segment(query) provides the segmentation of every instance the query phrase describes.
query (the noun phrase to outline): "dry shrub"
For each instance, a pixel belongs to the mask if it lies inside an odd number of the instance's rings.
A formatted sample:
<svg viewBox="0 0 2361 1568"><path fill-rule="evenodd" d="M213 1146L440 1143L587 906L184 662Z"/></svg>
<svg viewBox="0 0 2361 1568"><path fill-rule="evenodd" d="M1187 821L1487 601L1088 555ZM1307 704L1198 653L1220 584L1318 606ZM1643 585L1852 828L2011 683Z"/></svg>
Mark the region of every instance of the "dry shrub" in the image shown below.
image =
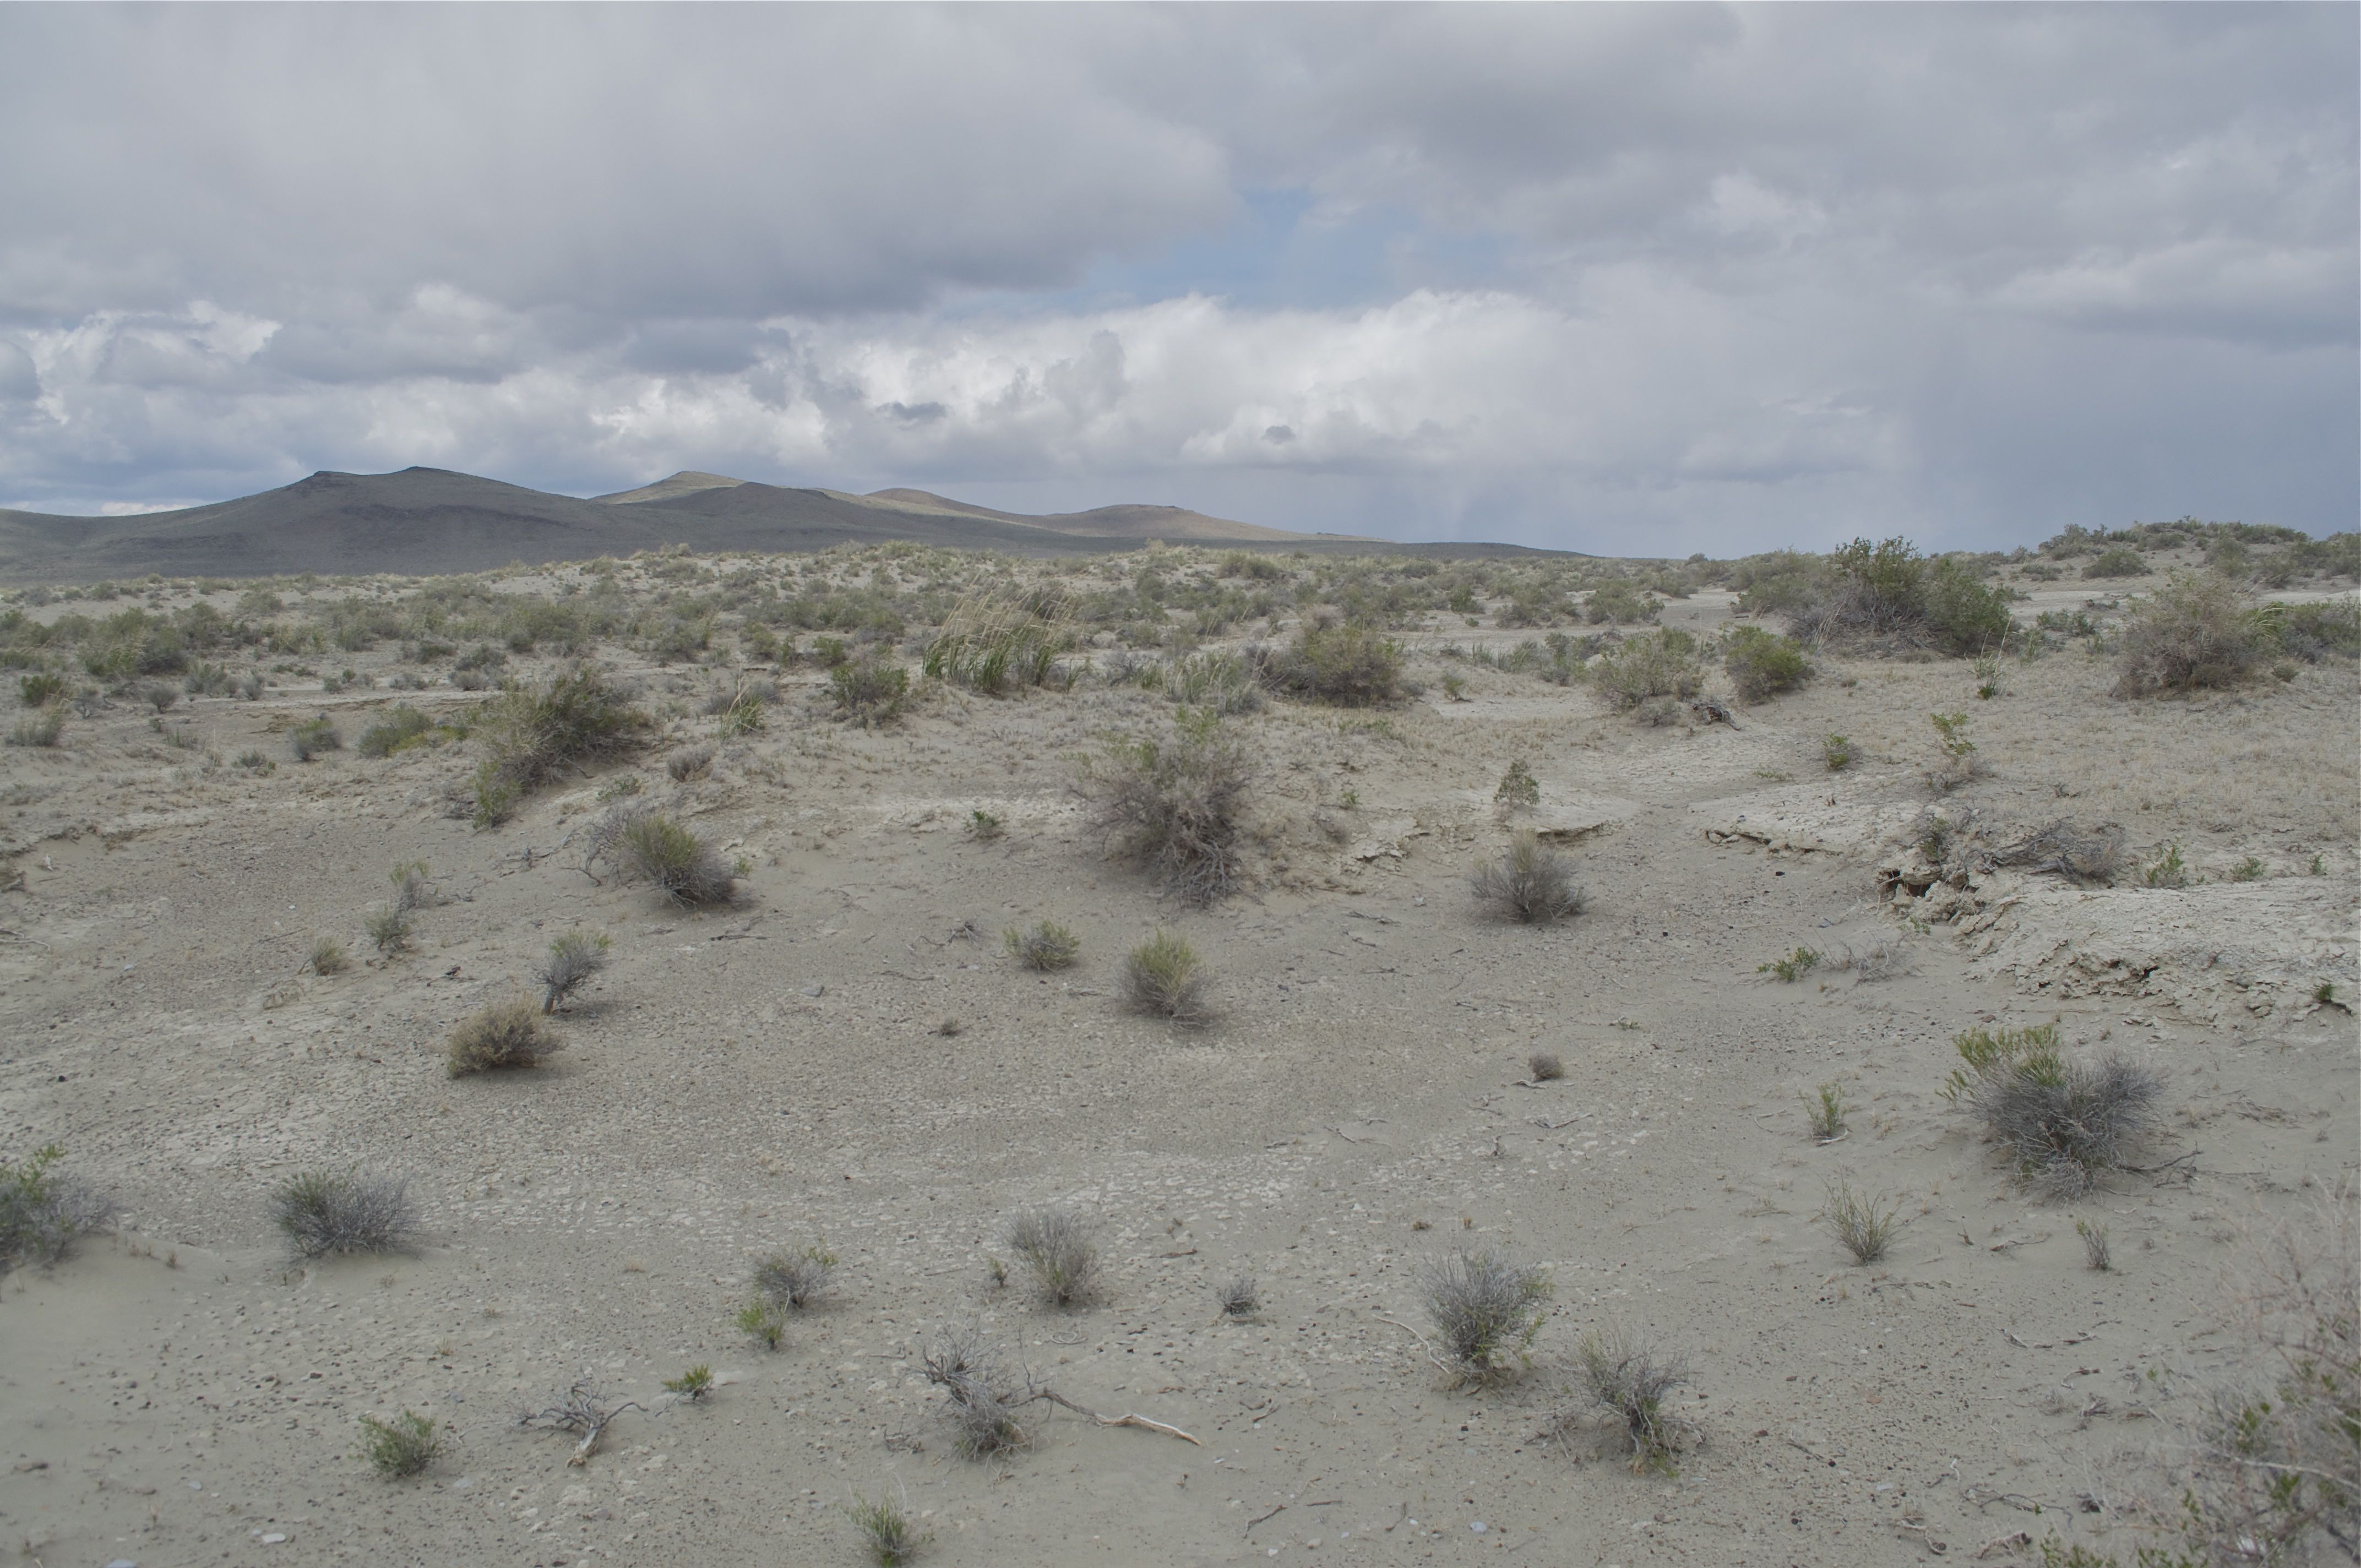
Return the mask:
<svg viewBox="0 0 2361 1568"><path fill-rule="evenodd" d="M621 827L613 850L626 881L652 883L675 904L686 905L729 903L734 893L735 871L693 832L661 812L643 812L631 816Z"/></svg>
<svg viewBox="0 0 2361 1568"><path fill-rule="evenodd" d="M1233 1319L1251 1318L1260 1310L1257 1281L1251 1274L1239 1274L1216 1289L1216 1301L1223 1316Z"/></svg>
<svg viewBox="0 0 2361 1568"><path fill-rule="evenodd" d="M542 1013L549 1014L578 987L605 967L612 938L606 934L573 930L555 938L533 977L545 988Z"/></svg>
<svg viewBox="0 0 2361 1568"><path fill-rule="evenodd" d="M1667 698L1685 703L1701 689L1704 673L1697 660L1696 640L1685 631L1667 629L1629 639L1602 655L1594 669L1597 689L1614 707L1628 713Z"/></svg>
<svg viewBox="0 0 2361 1568"><path fill-rule="evenodd" d="M867 728L879 726L898 717L908 697L908 672L902 667L874 653L860 660L836 663L829 670L830 689L837 717Z"/></svg>
<svg viewBox="0 0 2361 1568"><path fill-rule="evenodd" d="M1077 784L1093 807L1094 823L1119 852L1149 868L1184 903L1203 905L1229 892L1239 877L1239 817L1253 774L1243 741L1212 710L1180 711L1168 739L1110 740L1101 755L1083 763Z"/></svg>
<svg viewBox="0 0 2361 1568"><path fill-rule="evenodd" d="M2074 1197L2088 1190L2101 1173L2119 1164L2125 1148L2154 1129L2163 1085L2157 1072L2111 1055L2094 1063L2071 1062L2059 1048L2056 1025L2040 1025L2019 1031L1969 1030L1954 1039L1964 1066L1951 1074L1943 1090L1953 1100L1962 1100L2029 1179L2055 1197Z"/></svg>
<svg viewBox="0 0 2361 1568"><path fill-rule="evenodd" d="M536 690L510 692L481 707L473 732L484 754L474 779L475 819L480 828L506 821L519 800L564 770L625 754L644 740L650 721L590 666L579 665Z"/></svg>
<svg viewBox="0 0 2361 1568"><path fill-rule="evenodd" d="M1122 982L1126 1000L1136 1011L1183 1024L1198 1023L1204 1017L1204 975L1193 949L1180 938L1159 930L1148 941L1127 954Z"/></svg>
<svg viewBox="0 0 2361 1568"><path fill-rule="evenodd" d="M1029 932L1010 928L1005 934L1005 948L1026 968L1038 971L1063 970L1074 964L1079 952L1079 938L1071 929L1043 918Z"/></svg>
<svg viewBox="0 0 2361 1568"><path fill-rule="evenodd" d="M1546 923L1581 914L1587 905L1586 894L1573 883L1571 864L1561 853L1531 832L1517 833L1501 861L1478 868L1470 881L1477 900L1505 916L1525 923Z"/></svg>
<svg viewBox="0 0 2361 1568"><path fill-rule="evenodd" d="M697 744L675 751L664 759L664 767L667 773L675 783L686 783L704 775L709 771L715 755L715 748L708 744Z"/></svg>
<svg viewBox="0 0 2361 1568"><path fill-rule="evenodd" d="M1099 1254L1086 1224L1070 1212L1053 1207L1021 1210L1010 1218L1003 1231L1002 1246L1026 1268L1040 1299L1060 1308L1084 1305L1095 1299L1099 1288Z"/></svg>
<svg viewBox="0 0 2361 1568"><path fill-rule="evenodd" d="M308 762L316 755L341 748L343 743L340 730L324 715L293 726L288 732L291 753L299 762Z"/></svg>
<svg viewBox="0 0 2361 1568"><path fill-rule="evenodd" d="M561 1038L544 1023L541 1014L530 999L520 997L489 1005L461 1020L453 1029L446 1047L446 1069L453 1078L481 1071L534 1067L564 1046Z"/></svg>
<svg viewBox="0 0 2361 1568"><path fill-rule="evenodd" d="M1340 706L1361 707L1395 703L1410 695L1403 678L1405 657L1400 643L1365 625L1306 626L1292 643L1281 650L1261 650L1257 655L1264 683L1279 691Z"/></svg>
<svg viewBox="0 0 2361 1568"><path fill-rule="evenodd" d="M2020 868L2030 873L2057 873L2081 883L2105 884L2123 870L2127 857L2127 840L2122 827L2111 822L2088 830L2080 828L2067 819L2059 819L2037 829L2016 842L1993 851L1993 861L1999 865Z"/></svg>
<svg viewBox="0 0 2361 1568"><path fill-rule="evenodd" d="M834 1255L817 1245L779 1251L763 1259L754 1272L754 1283L759 1290L774 1302L799 1310L808 1305L829 1287L837 1260Z"/></svg>
<svg viewBox="0 0 2361 1568"><path fill-rule="evenodd" d="M923 1368L929 1382L945 1389L948 1400L943 1411L959 1452L971 1458L983 1459L1011 1453L1030 1445L1030 1433L1016 1419L1016 1411L1035 1398L1037 1390L1029 1373L1011 1374L1005 1369L998 1349L983 1338L979 1329L944 1332L923 1357Z"/></svg>
<svg viewBox="0 0 2361 1568"><path fill-rule="evenodd" d="M1504 1250L1488 1249L1474 1253L1455 1250L1426 1264L1420 1272L1425 1308L1444 1352L1461 1376L1472 1381L1492 1381L1516 1376L1528 1363L1528 1351L1539 1330L1554 1288L1544 1267L1519 1263Z"/></svg>
<svg viewBox="0 0 2361 1568"><path fill-rule="evenodd" d="M1578 1345L1580 1389L1591 1409L1602 1411L1618 1423L1631 1447L1632 1469L1671 1473L1683 1442L1696 1434L1694 1426L1664 1410L1665 1398L1688 1381L1686 1367L1677 1359L1658 1357L1647 1344L1619 1329L1591 1330ZM1571 1414L1558 1422L1561 1431L1574 1423Z"/></svg>
<svg viewBox="0 0 2361 1568"><path fill-rule="evenodd" d="M2123 630L2121 665L2114 694L2127 697L2232 685L2243 681L2266 660L2271 651L2266 629L2255 613L2251 598L2241 584L2214 573L2176 573L2151 596L2134 601L2127 610Z"/></svg>
<svg viewBox="0 0 2361 1568"><path fill-rule="evenodd" d="M2356 1193L2345 1185L2308 1215L2246 1242L2235 1266L2235 1339L2253 1358L2245 1386L2217 1392L2193 1436L2188 1475L2191 1541L2203 1563L2295 1563L2361 1560L2361 1247L2356 1246Z"/></svg>
<svg viewBox="0 0 2361 1568"><path fill-rule="evenodd" d="M1562 1060L1556 1054L1546 1052L1535 1052L1528 1058L1529 1080L1535 1083L1555 1081L1563 1079L1565 1071Z"/></svg>
<svg viewBox="0 0 2361 1568"><path fill-rule="evenodd" d="M52 1168L65 1152L54 1143L37 1150L21 1164L0 1163L0 1276L27 1259L45 1266L60 1261L82 1236L109 1228L115 1219L115 1203L80 1179L56 1173Z"/></svg>
<svg viewBox="0 0 2361 1568"><path fill-rule="evenodd" d="M406 1179L396 1176L358 1172L301 1172L280 1183L269 1201L272 1218L300 1258L312 1259L334 1254L407 1250L415 1231L415 1209L408 1195Z"/></svg>

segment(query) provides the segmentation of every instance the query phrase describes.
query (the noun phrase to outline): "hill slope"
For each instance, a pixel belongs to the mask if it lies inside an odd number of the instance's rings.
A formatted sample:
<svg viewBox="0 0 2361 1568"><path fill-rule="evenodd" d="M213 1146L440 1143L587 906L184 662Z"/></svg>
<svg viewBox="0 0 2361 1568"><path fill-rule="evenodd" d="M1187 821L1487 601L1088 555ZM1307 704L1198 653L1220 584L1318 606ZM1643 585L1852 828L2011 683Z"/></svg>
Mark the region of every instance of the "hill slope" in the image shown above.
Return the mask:
<svg viewBox="0 0 2361 1568"><path fill-rule="evenodd" d="M379 476L324 471L280 488L197 508L126 517L99 518L0 510L0 581L88 581L146 575L243 577L291 573L438 575L489 569L515 561L578 560L679 543L698 551L817 551L839 544L899 542L1038 555L1134 550L1146 539L1352 553L1368 550L1456 555L1529 554L1514 546L1415 545L1297 534L1169 507L1122 505L1039 518L1004 512L906 488L861 496L826 489L778 487L687 471L635 489L584 499L445 470L414 467Z"/></svg>

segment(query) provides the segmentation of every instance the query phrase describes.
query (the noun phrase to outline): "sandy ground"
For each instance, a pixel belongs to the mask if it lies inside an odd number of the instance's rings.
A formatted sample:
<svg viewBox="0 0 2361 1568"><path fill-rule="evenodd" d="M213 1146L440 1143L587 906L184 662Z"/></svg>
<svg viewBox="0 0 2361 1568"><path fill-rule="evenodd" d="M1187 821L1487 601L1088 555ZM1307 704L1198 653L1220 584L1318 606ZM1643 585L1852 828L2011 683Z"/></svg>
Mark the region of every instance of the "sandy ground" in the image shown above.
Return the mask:
<svg viewBox="0 0 2361 1568"><path fill-rule="evenodd" d="M2019 1556L2016 1531L2127 1551L2165 1505L2143 1456L2241 1354L2215 1323L2246 1230L2293 1216L2354 1177L2360 1130L2353 1018L2309 1000L2319 981L2356 988L2353 671L2332 663L2199 702L2114 702L2109 664L2067 652L2011 669L2000 697L1979 703L1965 664L1828 661L1807 690L1704 729L1633 728L1585 690L1470 667L1467 692L1378 716L1280 704L1242 721L1261 760L1253 887L1207 911L1180 909L1104 854L1071 795L1072 760L1106 730L1161 723L1164 698L1096 684L1003 702L946 693L875 733L833 726L811 681L689 786L648 760L541 795L503 831L476 834L446 813L464 749L205 773L126 710L74 728L66 750L0 758L20 882L0 896L0 1150L57 1141L125 1206L122 1234L0 1284L0 1542L41 1564L855 1563L851 1497L906 1497L942 1563L1309 1561L1839 1564ZM2077 1047L2119 1049L2167 1075L2169 1124L2143 1163L2070 1204L2028 1193L1938 1093L1961 1028L2056 1019ZM1999 877L1944 908L1892 905L1876 885L1927 795L1931 708L1969 710L1992 775L1947 798L2002 826L2118 820L2141 853L2177 840L2205 881L2181 891ZM1455 1390L1422 1355L1419 1266L1454 1245L1505 1245L1550 1266L1556 1289L1529 1377ZM1029 1453L979 1464L950 1451L917 1358L940 1330L978 1323L1077 1403L1179 1425L1202 1445L1057 1414ZM577 869L597 785L628 770L753 869L735 908L690 914ZM1638 1332L1692 1372L1675 1405L1703 1433L1671 1476L1633 1474L1603 1428L1547 1441L1576 1340L1601 1325ZM518 990L550 936L577 924L613 933L613 964L560 1020L570 1048L540 1072L450 1080L438 1050L455 1018ZM417 1253L291 1266L263 1204L291 1171L357 1165L407 1174L426 1221ZM1466 880L1507 838L1492 789L1524 757L1577 859L1590 912L1547 930L1484 918ZM986 1277L1004 1216L1048 1201L1089 1216L1110 1266L1101 1305L1049 1310ZM1121 952L1159 925L1186 934L1213 968L1217 1016L1183 1031L1126 1014L1113 992ZM365 952L358 922L397 860L426 860L440 894L411 954L322 979L298 972L317 935ZM834 1289L769 1354L730 1326L760 1253L810 1240L841 1259ZM275 691L261 703L193 699L167 718L228 756L324 707L351 732L390 694ZM449 1455L418 1482L380 1481L358 1456L356 1418L410 1408L448 1423ZM580 1377L636 1402L587 1465L516 1419ZM1835 1180L1892 1194L1909 1219L1886 1260L1857 1267L1815 1217ZM1782 985L1756 967L1803 944L1834 955L1898 940L1909 972L1872 983L1832 966ZM1044 978L1012 964L999 932L1047 916L1083 934L1081 965ZM1796 1096L1834 1080L1855 1105L1848 1138L1816 1146ZM657 1384L702 1361L726 1384L700 1405L668 1405ZM1213 1290L1240 1270L1260 1280L1259 1316L1224 1321ZM2108 1226L2116 1268L2088 1270L2075 1220ZM1714 625L1729 597L1702 593L1667 619ZM1521 1085L1534 1049L1564 1058L1563 1081ZM1864 752L1845 773L1821 766L1830 730ZM1007 824L997 842L961 832L978 806Z"/></svg>

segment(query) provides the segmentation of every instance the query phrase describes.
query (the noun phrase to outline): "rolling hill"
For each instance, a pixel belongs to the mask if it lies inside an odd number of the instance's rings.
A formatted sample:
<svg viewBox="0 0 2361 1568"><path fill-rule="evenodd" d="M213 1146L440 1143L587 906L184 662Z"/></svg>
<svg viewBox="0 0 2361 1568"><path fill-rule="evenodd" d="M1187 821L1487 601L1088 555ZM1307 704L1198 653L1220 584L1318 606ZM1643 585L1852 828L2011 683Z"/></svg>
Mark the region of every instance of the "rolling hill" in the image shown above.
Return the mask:
<svg viewBox="0 0 2361 1568"><path fill-rule="evenodd" d="M489 569L510 563L580 560L676 543L699 551L818 551L839 544L906 541L951 548L1000 550L1028 556L1128 551L1151 539L1244 547L1459 555L1543 554L1507 545L1406 545L1333 535L1303 535L1165 506L1115 505L1076 513L1028 516L972 505L917 489L889 489L864 496L826 489L780 487L687 471L639 488L583 499L446 470L413 467L378 476L324 471L280 488L195 508L125 517L83 517L0 510L0 581L71 581L144 576L249 577L286 573L437 575Z"/></svg>

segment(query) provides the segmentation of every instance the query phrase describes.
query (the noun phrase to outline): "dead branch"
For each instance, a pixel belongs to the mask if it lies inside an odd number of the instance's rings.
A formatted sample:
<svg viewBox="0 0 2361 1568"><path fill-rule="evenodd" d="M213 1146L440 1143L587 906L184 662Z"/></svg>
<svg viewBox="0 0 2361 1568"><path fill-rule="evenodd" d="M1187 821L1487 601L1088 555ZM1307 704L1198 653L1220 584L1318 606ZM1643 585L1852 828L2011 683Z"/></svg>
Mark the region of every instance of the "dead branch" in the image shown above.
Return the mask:
<svg viewBox="0 0 2361 1568"><path fill-rule="evenodd" d="M643 1409L634 1400L609 1407L592 1382L585 1380L575 1383L556 1404L538 1412L527 1412L519 1424L578 1434L580 1439L567 1463L570 1468L586 1465L611 1420L625 1411Z"/></svg>

